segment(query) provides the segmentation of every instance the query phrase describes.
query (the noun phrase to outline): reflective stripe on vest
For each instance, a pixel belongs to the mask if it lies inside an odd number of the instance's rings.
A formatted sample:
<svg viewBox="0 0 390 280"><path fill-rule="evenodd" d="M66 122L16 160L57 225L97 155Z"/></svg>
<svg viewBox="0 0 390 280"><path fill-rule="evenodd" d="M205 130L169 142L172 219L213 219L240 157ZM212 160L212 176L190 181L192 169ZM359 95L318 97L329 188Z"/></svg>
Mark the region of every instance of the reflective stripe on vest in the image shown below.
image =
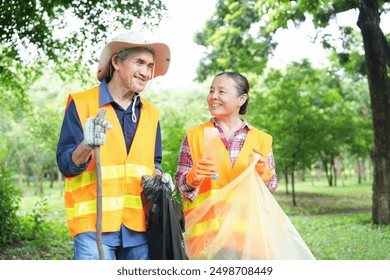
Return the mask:
<svg viewBox="0 0 390 280"><path fill-rule="evenodd" d="M143 209L142 201L139 196L133 196L127 195L123 197L105 198L102 199L102 203L103 211L111 211L122 210L126 207L130 208ZM96 213L97 204L96 200L86 201L87 202L76 203L73 208L67 208L66 211L68 220L72 220L73 218L78 216Z"/></svg>
<svg viewBox="0 0 390 280"><path fill-rule="evenodd" d="M113 166L102 166L101 168L102 174L102 178L107 179L112 179L134 177L140 177L147 174L149 175L153 174L152 170L151 170L145 166L143 166L132 164L126 164L125 166L121 165ZM71 180L67 179L65 183L65 191L71 192L76 189L96 182L96 170L86 171L86 172L82 173ZM130 180L126 180L127 183Z"/></svg>

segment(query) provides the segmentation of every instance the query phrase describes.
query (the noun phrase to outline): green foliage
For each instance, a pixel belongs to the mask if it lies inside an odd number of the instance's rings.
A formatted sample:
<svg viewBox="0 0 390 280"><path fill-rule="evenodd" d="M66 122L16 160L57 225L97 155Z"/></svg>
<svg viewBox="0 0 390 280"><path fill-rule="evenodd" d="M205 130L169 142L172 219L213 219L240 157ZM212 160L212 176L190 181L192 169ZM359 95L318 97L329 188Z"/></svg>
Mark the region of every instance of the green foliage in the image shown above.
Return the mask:
<svg viewBox="0 0 390 280"><path fill-rule="evenodd" d="M0 96L0 108L12 111L16 110L21 111L30 109L30 104L26 94L26 90L37 78L40 74L39 62L34 65L22 63L14 60L15 51L9 48L0 47L0 90L2 94Z"/></svg>
<svg viewBox="0 0 390 280"><path fill-rule="evenodd" d="M40 197L40 200L37 201L34 208L32 211L32 216L31 216L33 223L32 230L32 234L36 239L39 235L43 234L45 227L43 226L44 224L45 219L48 213L48 203L47 198L43 197Z"/></svg>
<svg viewBox="0 0 390 280"><path fill-rule="evenodd" d="M340 37L336 39L342 42L342 47L341 49L328 43L328 38L334 36L330 34L326 35L322 38L322 43L324 47L332 51L329 57L331 64L338 68L343 69L350 75L355 77L356 80L363 79L367 74L365 63L364 51L362 39L360 34L351 27L346 27L340 27Z"/></svg>
<svg viewBox="0 0 390 280"><path fill-rule="evenodd" d="M41 232L40 234L33 234L32 229L34 226L31 217L21 217L21 224L25 231L23 238L17 240L14 244L1 248L0 260L73 260L73 243L70 237L68 229L66 225L62 224L57 221L45 220L40 224Z"/></svg>
<svg viewBox="0 0 390 280"><path fill-rule="evenodd" d="M276 45L272 40L271 34L267 32L257 33L256 30L261 29L262 24L253 27L253 23L258 21L258 16L254 7L256 1L246 1L242 0L238 1L229 0L227 1L218 1L215 15L208 20L203 31L195 34L194 41L198 44L206 47L206 52L204 58L200 60L197 70L197 80L202 81L206 80L206 78L219 72L230 70L246 73L250 72L254 73L261 74L266 65L268 58L268 54L272 52Z"/></svg>
<svg viewBox="0 0 390 280"><path fill-rule="evenodd" d="M65 208L62 193L62 186L56 183L51 189L49 182L45 181L43 185L45 196L35 194L34 188L24 186L24 191L20 201L20 206L17 212L17 216L20 221L20 228L17 235L12 244L4 246L0 250L0 259L9 259L38 260L46 259L55 260L65 260L73 258L73 243L66 222Z"/></svg>
<svg viewBox="0 0 390 280"><path fill-rule="evenodd" d="M184 128L185 124L184 119L176 111L171 108L167 108L164 112L162 116L161 127L163 131L162 133L163 153L163 161L165 173L175 174L176 170L179 153L180 146L185 134Z"/></svg>
<svg viewBox="0 0 390 280"><path fill-rule="evenodd" d="M160 0L146 1L142 0L130 1L88 1L68 0L64 1L34 0L29 1L13 0L13 1L0 1L0 20L1 24L0 33L0 90L0 108L23 111L29 104L26 92L31 84L43 74L43 69L50 69L58 72L62 79L69 79L73 82L74 77L85 81L90 73L88 66L96 62L99 57L95 55L115 30L124 29L130 29L135 22L147 28L152 28L158 24L166 9L165 4Z"/></svg>
<svg viewBox="0 0 390 280"><path fill-rule="evenodd" d="M320 157L329 162L330 157L340 155L350 144L362 139L361 122L367 122L366 118L355 113L359 99L352 97L353 93L345 92L344 86L352 84L341 81L347 79L346 75L340 77L330 69L317 69L305 60L300 63L293 63L282 70L271 69L266 77L261 96L255 86L253 90L254 97L251 101L251 108L261 108L261 114L251 118L255 126L259 126L272 134L274 138L274 148L277 164L281 170L292 172L299 169L310 168ZM366 147L364 156L368 156L369 142ZM372 131L370 127L366 127L369 136ZM365 96L369 96L366 90ZM367 143L365 139L361 142Z"/></svg>
<svg viewBox="0 0 390 280"><path fill-rule="evenodd" d="M240 72L261 74L266 67L268 60L272 55L277 45L272 36L280 29L288 29L288 24L293 24L297 27L307 20L311 20L318 31L317 39L321 42L325 49L330 49L337 54L339 62L349 71L355 71L365 75L362 37L350 27L341 27L338 34L329 34L325 28L335 21L338 14L359 8L360 1L354 0L345 1L345 0L326 1L320 0L303 1L277 0L253 0L249 1L241 0L218 0L216 4L216 11L208 20L201 31L196 33L194 40L197 44L207 47L204 56L199 63L197 71L197 80L202 81L220 71L232 69ZM379 1L379 11L383 17L388 13L389 9L385 2ZM340 41L342 46L340 49Z"/></svg>
<svg viewBox="0 0 390 280"><path fill-rule="evenodd" d="M1 231L0 240L0 246L11 243L12 242L20 237L20 221L17 215L17 212L19 208L20 197L18 192L12 184L9 171L2 167L0 170L0 233Z"/></svg>
<svg viewBox="0 0 390 280"><path fill-rule="evenodd" d="M36 187L37 192L41 192L41 182L44 175L49 175L53 181L57 175L56 150L67 97L68 93L77 91L85 87L94 85L96 82L89 81L83 84L83 80L75 79L70 83L62 80L60 76L45 68L44 74L41 78L34 82L26 92L26 98L30 105L29 110L24 110L11 111L1 110L0 113L3 121L0 125L0 131L2 136L1 143L3 154L3 160L13 174L18 174L20 186L29 176L34 176L35 180L33 183Z"/></svg>
<svg viewBox="0 0 390 280"><path fill-rule="evenodd" d="M135 22L140 22L147 26L157 24L161 19L166 7L160 0L148 1L99 1L95 0L85 1L70 0L62 1L56 1L46 0L42 1L32 0L27 5L25 1L19 0L1 1L0 6L2 27L0 31L0 40L4 46L13 48L18 54L13 58L19 58L21 49L28 49L31 45L54 61L61 60L63 55L76 57L88 47L100 42L105 42L109 33L116 29L123 28L130 29ZM69 30L69 22L77 27ZM67 36L58 36L57 32L61 32Z"/></svg>

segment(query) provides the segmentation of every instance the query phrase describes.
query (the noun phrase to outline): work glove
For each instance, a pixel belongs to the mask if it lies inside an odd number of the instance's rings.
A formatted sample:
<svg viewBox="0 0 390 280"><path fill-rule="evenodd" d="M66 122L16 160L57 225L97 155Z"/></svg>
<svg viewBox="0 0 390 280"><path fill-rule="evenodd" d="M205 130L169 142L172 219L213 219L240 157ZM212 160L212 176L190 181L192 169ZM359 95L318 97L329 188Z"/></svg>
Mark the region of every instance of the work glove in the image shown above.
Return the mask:
<svg viewBox="0 0 390 280"><path fill-rule="evenodd" d="M197 160L191 168L187 174L186 177L187 184L195 188L199 187L202 183L204 178L207 177L211 177L212 175L217 173L217 169L214 162L211 160L204 158L200 158L202 159Z"/></svg>
<svg viewBox="0 0 390 280"><path fill-rule="evenodd" d="M260 176L265 184L266 184L270 181L271 177L272 179L273 171L271 167L267 165L265 157L264 157L259 149L254 148L253 150L255 153L260 154L260 158L258 162L256 163L255 168L257 172Z"/></svg>
<svg viewBox="0 0 390 280"><path fill-rule="evenodd" d="M93 149L94 147L105 144L106 136L105 132L106 128L111 130L112 126L111 123L106 120L105 119L106 113L106 109L100 109L96 117L94 118L88 118L86 121L84 128L84 140L83 142L85 147Z"/></svg>

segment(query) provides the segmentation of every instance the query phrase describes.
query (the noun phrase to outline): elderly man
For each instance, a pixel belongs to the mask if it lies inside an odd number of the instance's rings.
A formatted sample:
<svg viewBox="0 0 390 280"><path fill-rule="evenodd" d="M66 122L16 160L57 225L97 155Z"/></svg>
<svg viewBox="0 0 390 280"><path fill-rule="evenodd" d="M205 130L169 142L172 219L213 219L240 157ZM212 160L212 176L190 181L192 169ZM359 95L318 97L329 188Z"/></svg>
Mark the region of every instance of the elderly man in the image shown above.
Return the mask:
<svg viewBox="0 0 390 280"><path fill-rule="evenodd" d="M93 148L98 145L102 145L100 149L100 158L102 178L102 199L103 205L102 240L105 259L148 259L148 249L145 231L145 219L140 194L142 190L140 184L142 175L161 174L162 148L158 109L140 95L149 81L155 77L166 74L170 63L170 48L164 43L150 43L141 33L127 32L116 37L105 45L100 56L97 74L99 85L87 90L69 95L57 150L57 160L60 171L66 177L65 200L69 230L74 240L74 259L99 259L98 249L96 243L96 225L97 209L96 174ZM105 118L96 117L101 108L107 112Z"/></svg>

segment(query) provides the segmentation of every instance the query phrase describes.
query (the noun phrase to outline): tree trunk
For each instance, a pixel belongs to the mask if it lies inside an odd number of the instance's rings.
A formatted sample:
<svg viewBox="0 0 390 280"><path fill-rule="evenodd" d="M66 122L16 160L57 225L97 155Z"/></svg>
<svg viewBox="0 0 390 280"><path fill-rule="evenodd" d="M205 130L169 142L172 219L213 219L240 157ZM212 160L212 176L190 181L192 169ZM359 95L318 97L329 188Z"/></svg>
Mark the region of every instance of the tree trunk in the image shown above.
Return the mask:
<svg viewBox="0 0 390 280"><path fill-rule="evenodd" d="M294 175L295 167L294 162L295 164L295 157L293 156L292 166L291 171L291 180L292 192L293 206L297 206L296 202L295 185L295 180Z"/></svg>
<svg viewBox="0 0 390 280"><path fill-rule="evenodd" d="M26 167L25 161L24 161L23 157L19 157L19 190L22 191L23 183L23 178L27 172L26 171L27 168Z"/></svg>
<svg viewBox="0 0 390 280"><path fill-rule="evenodd" d="M61 173L58 168L57 175L58 183L60 194L60 195L64 195L64 190L63 177L62 173Z"/></svg>
<svg viewBox="0 0 390 280"><path fill-rule="evenodd" d="M40 164L39 163L35 163L34 170L34 174L33 172L35 179L35 195L42 195L44 194L42 178L43 170Z"/></svg>
<svg viewBox="0 0 390 280"><path fill-rule="evenodd" d="M361 159L362 173L362 180L365 181L367 180L366 173L367 175L365 160L364 158Z"/></svg>
<svg viewBox="0 0 390 280"><path fill-rule="evenodd" d="M358 184L360 185L362 183L362 179L361 174L362 174L361 169L362 168L360 162L359 157L356 162L357 162L356 170L358 177Z"/></svg>
<svg viewBox="0 0 390 280"><path fill-rule="evenodd" d="M291 176L292 193L292 196L293 206L297 206L296 199L295 189L294 176L294 171L292 171Z"/></svg>
<svg viewBox="0 0 390 280"><path fill-rule="evenodd" d="M335 163L334 157L335 156L331 155L331 164L330 171L332 175L333 178L332 182L334 182L334 186L337 187L337 176L336 172Z"/></svg>
<svg viewBox="0 0 390 280"><path fill-rule="evenodd" d="M390 78L388 77L386 65L390 66L390 48L380 27L379 0L360 0L359 15L357 24L361 30L364 45L366 66L371 103L374 135L373 168L374 166L372 222L376 224L386 225L390 224L390 125Z"/></svg>
<svg viewBox="0 0 390 280"><path fill-rule="evenodd" d="M283 172L285 176L285 187L287 188L285 188L287 196L289 194L288 185L289 181L288 172L287 170L285 171L283 171Z"/></svg>
<svg viewBox="0 0 390 280"><path fill-rule="evenodd" d="M328 182L329 187L333 186L332 185L333 180L332 171L332 165L330 162L330 166L328 170L328 166L327 163L324 159L323 161L323 164L325 171Z"/></svg>

